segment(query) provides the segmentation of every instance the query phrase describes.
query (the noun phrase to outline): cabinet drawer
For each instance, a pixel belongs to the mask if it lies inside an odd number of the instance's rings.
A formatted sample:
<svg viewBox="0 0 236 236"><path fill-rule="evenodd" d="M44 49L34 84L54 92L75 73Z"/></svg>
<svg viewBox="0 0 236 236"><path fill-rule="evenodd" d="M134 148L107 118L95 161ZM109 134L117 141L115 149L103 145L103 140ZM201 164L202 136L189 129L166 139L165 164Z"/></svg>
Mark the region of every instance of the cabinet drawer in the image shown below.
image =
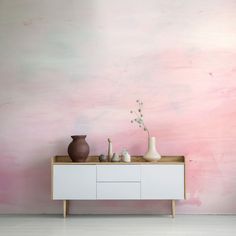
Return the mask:
<svg viewBox="0 0 236 236"><path fill-rule="evenodd" d="M141 177L140 170L140 166L132 165L98 165L97 168L97 181L112 181L124 182L129 181L140 181L140 175Z"/></svg>
<svg viewBox="0 0 236 236"><path fill-rule="evenodd" d="M110 182L105 182L101 183L97 183L97 199L112 200L123 200L140 199L140 184L139 182L135 183L125 182L120 183L118 182L114 183Z"/></svg>

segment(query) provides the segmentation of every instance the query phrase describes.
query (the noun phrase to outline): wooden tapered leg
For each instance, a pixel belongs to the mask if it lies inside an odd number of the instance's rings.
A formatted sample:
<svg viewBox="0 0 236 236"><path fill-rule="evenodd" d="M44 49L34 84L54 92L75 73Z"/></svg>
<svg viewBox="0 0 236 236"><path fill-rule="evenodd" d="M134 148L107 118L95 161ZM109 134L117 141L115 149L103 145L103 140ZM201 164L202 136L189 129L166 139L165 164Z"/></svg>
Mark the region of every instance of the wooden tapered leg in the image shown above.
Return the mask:
<svg viewBox="0 0 236 236"><path fill-rule="evenodd" d="M65 219L67 215L67 200L63 200L63 215Z"/></svg>
<svg viewBox="0 0 236 236"><path fill-rule="evenodd" d="M172 208L172 218L175 218L175 200L172 200L172 204L171 202Z"/></svg>

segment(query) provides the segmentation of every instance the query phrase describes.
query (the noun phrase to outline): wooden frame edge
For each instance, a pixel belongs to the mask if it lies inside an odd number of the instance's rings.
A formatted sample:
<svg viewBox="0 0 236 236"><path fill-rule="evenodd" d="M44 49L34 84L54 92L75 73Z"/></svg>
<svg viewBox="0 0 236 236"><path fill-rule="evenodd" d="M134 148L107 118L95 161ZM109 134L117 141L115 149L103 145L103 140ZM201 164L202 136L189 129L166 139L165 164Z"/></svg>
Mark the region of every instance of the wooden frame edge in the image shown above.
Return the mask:
<svg viewBox="0 0 236 236"><path fill-rule="evenodd" d="M184 198L186 201L186 159L184 155Z"/></svg>
<svg viewBox="0 0 236 236"><path fill-rule="evenodd" d="M53 167L55 162L55 158L57 157L52 157L51 160L51 200L54 200L53 195L53 184L54 180L53 182L54 176L54 169L53 171L54 168Z"/></svg>

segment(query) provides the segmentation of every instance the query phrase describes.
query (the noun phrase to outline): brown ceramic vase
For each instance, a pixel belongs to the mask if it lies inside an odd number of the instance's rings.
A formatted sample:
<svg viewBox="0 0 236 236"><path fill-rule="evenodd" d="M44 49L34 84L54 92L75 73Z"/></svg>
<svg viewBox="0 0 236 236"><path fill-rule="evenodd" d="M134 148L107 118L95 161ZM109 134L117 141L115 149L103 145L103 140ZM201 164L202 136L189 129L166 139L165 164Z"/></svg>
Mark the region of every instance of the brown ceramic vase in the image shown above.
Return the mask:
<svg viewBox="0 0 236 236"><path fill-rule="evenodd" d="M69 145L68 148L68 153L73 162L85 162L88 156L89 152L89 146L85 139L86 137L86 135L73 135L75 136L71 136L73 140Z"/></svg>

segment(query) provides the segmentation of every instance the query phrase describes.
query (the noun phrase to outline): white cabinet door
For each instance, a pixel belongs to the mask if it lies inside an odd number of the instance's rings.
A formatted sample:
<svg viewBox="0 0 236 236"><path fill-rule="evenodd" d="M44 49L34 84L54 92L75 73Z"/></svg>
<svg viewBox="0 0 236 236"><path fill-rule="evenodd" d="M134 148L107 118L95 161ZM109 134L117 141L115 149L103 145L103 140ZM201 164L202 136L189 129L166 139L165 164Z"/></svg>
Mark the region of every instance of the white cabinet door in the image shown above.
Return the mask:
<svg viewBox="0 0 236 236"><path fill-rule="evenodd" d="M140 181L140 165L125 165L121 164L123 165L97 165L97 181L99 182L106 181L116 181L120 182L133 181Z"/></svg>
<svg viewBox="0 0 236 236"><path fill-rule="evenodd" d="M88 199L89 200L96 199L96 166L90 165L53 165L53 199L63 200L61 199L70 200L77 199L84 200Z"/></svg>
<svg viewBox="0 0 236 236"><path fill-rule="evenodd" d="M141 170L141 199L184 199L184 165L160 164L161 165L142 165Z"/></svg>
<svg viewBox="0 0 236 236"><path fill-rule="evenodd" d="M140 199L140 183L138 182L120 182L122 183L116 182L98 182L97 185L97 199L101 199L100 200L104 199L109 200L109 199L116 200L123 200Z"/></svg>

